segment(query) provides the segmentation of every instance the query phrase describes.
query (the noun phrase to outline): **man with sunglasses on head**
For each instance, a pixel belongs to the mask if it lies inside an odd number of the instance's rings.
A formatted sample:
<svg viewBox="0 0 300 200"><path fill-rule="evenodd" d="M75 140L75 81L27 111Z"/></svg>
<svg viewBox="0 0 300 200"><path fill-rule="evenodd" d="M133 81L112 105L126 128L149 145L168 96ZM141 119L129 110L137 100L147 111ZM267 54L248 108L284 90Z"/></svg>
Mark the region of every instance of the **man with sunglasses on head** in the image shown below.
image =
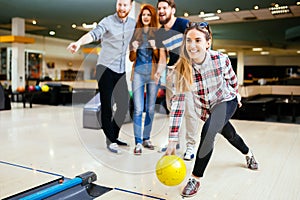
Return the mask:
<svg viewBox="0 0 300 200"><path fill-rule="evenodd" d="M170 99L173 94L172 87L171 75L174 68L175 63L178 61L180 49L182 42L183 34L186 28L189 21L187 19L179 18L175 16L176 10L176 5L174 0L158 0L157 6L159 21L162 26L157 32L156 37L156 42L161 51L160 56L161 54L158 66L159 66L157 71L155 75L156 82L158 82L162 74L167 67L166 94L166 100L169 111L171 107ZM185 119L186 127L185 133L186 143L186 150L183 156L184 160L192 160L195 156L194 150L197 136L199 123L200 123L194 110L194 104L191 92L186 92L186 99ZM165 152L168 147L164 147L159 151ZM179 141L176 146L178 150L180 148ZM165 55L169 55L167 59ZM179 130L182 132L185 130Z"/></svg>
<svg viewBox="0 0 300 200"><path fill-rule="evenodd" d="M211 158L214 147L214 141L217 133L219 133L234 147L245 156L247 167L252 170L258 170L258 165L250 149L236 131L230 120L239 105L241 107L238 91L238 81L228 56L219 52L210 49L212 40L212 33L207 22L199 23L190 22L184 34L183 43L181 48L179 61L176 64L174 75L174 89L175 93L171 99L172 103L171 107L169 137L169 143L165 155L175 155L178 138L178 131L181 125L183 114L185 111L185 91L192 91L195 106L194 108L199 118L204 121L201 133L200 143L198 148L193 170L188 182L182 192L182 196L189 197L196 195L200 187L200 181Z"/></svg>

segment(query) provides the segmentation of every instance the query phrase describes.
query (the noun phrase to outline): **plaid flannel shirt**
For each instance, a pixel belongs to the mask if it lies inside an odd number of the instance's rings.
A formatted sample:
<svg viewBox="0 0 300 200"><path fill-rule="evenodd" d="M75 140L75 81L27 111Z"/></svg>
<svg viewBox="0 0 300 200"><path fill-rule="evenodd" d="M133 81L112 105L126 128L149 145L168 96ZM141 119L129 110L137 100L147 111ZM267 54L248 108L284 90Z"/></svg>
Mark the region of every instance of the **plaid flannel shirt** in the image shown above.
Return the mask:
<svg viewBox="0 0 300 200"><path fill-rule="evenodd" d="M215 105L221 102L229 101L237 97L238 89L238 84L236 75L232 68L230 60L227 55L221 53L213 50L208 50L205 61L200 65L193 64L193 84L192 89L193 97L195 105L195 110L198 116L204 121L206 121L210 114L210 112ZM175 91L175 88L173 88L174 93L171 99L171 104L169 136L169 141L178 141L178 136L184 113L185 103L185 97L184 93L179 93Z"/></svg>

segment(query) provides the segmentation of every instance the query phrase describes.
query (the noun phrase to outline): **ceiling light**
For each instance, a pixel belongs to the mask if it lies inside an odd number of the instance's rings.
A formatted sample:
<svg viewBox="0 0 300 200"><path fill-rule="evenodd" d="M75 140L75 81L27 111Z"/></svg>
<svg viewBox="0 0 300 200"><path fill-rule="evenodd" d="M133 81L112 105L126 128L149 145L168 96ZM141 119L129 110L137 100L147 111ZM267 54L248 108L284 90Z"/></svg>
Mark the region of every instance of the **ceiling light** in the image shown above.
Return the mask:
<svg viewBox="0 0 300 200"><path fill-rule="evenodd" d="M204 19L202 20L210 21L215 20L219 20L220 18L221 17L217 16L213 13L207 13L201 12L199 16L200 17Z"/></svg>
<svg viewBox="0 0 300 200"><path fill-rule="evenodd" d="M228 52L228 56L236 56L236 52Z"/></svg>
<svg viewBox="0 0 300 200"><path fill-rule="evenodd" d="M89 24L83 23L82 26L83 28L88 29L92 29L96 27L97 23L94 22L93 24Z"/></svg>
<svg viewBox="0 0 300 200"><path fill-rule="evenodd" d="M36 20L32 20L32 24L35 24L33 25L37 24L37 21Z"/></svg>
<svg viewBox="0 0 300 200"><path fill-rule="evenodd" d="M213 16L209 17L205 17L203 18L206 22L207 21L219 20L221 18L218 16Z"/></svg>
<svg viewBox="0 0 300 200"><path fill-rule="evenodd" d="M188 17L190 15L186 12L184 12L184 17Z"/></svg>
<svg viewBox="0 0 300 200"><path fill-rule="evenodd" d="M297 53L300 54L300 50L297 50Z"/></svg>
<svg viewBox="0 0 300 200"><path fill-rule="evenodd" d="M217 11L218 15L219 14L222 12L219 8Z"/></svg>
<svg viewBox="0 0 300 200"><path fill-rule="evenodd" d="M264 49L260 48L252 48L252 51L262 51Z"/></svg>
<svg viewBox="0 0 300 200"><path fill-rule="evenodd" d="M237 6L235 9L236 12L240 11L240 10Z"/></svg>
<svg viewBox="0 0 300 200"><path fill-rule="evenodd" d="M263 51L259 53L262 55L269 55L271 53L267 51Z"/></svg>
<svg viewBox="0 0 300 200"><path fill-rule="evenodd" d="M216 15L213 13L208 13L200 12L200 13L199 17L203 17L201 18L206 17L211 17Z"/></svg>
<svg viewBox="0 0 300 200"><path fill-rule="evenodd" d="M222 52L222 53L226 52L226 49L217 49L217 51Z"/></svg>
<svg viewBox="0 0 300 200"><path fill-rule="evenodd" d="M288 6L280 6L277 4L274 6L269 8L269 9L271 13L271 14L276 15L289 13L291 12Z"/></svg>
<svg viewBox="0 0 300 200"><path fill-rule="evenodd" d="M256 10L260 9L259 8L259 6L255 5L254 8Z"/></svg>
<svg viewBox="0 0 300 200"><path fill-rule="evenodd" d="M299 0L296 4L298 7L300 4Z"/></svg>
<svg viewBox="0 0 300 200"><path fill-rule="evenodd" d="M55 31L49 31L49 35L53 35L51 36L55 35Z"/></svg>
<svg viewBox="0 0 300 200"><path fill-rule="evenodd" d="M72 24L72 28L76 28L77 27L76 24Z"/></svg>

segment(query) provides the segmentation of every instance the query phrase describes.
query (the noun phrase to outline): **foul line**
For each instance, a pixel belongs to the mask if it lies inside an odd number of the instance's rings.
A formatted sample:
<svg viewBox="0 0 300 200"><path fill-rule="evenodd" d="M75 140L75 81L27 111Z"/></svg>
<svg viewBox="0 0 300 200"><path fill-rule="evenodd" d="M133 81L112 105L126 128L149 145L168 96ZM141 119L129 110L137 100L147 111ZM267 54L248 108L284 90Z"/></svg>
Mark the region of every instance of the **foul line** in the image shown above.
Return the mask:
<svg viewBox="0 0 300 200"><path fill-rule="evenodd" d="M120 191L129 193L142 196L151 198L161 200L167 200L165 199L149 195L147 195L140 193L127 190L119 188L114 188L114 190L119 190Z"/></svg>
<svg viewBox="0 0 300 200"><path fill-rule="evenodd" d="M10 163L4 161L0 161L0 163L5 164L12 166L21 168L30 170L38 172L52 175L61 177L65 177L62 175L58 174L42 170L32 168L16 164Z"/></svg>

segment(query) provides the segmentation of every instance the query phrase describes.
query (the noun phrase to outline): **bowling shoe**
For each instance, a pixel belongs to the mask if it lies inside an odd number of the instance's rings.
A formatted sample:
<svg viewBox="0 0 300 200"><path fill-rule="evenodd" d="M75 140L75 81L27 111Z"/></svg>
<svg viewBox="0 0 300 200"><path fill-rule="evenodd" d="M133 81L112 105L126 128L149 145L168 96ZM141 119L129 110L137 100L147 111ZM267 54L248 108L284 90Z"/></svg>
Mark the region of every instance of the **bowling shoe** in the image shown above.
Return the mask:
<svg viewBox="0 0 300 200"><path fill-rule="evenodd" d="M147 148L151 150L154 150L154 147L150 140L145 140L143 141L143 145L146 149Z"/></svg>
<svg viewBox="0 0 300 200"><path fill-rule="evenodd" d="M250 169L255 170L259 169L258 168L258 164L255 159L252 153L252 156L246 156L247 167Z"/></svg>
<svg viewBox="0 0 300 200"><path fill-rule="evenodd" d="M193 178L190 178L187 184L184 188L181 194L184 197L191 197L197 194L197 192L200 186L200 182Z"/></svg>
<svg viewBox="0 0 300 200"><path fill-rule="evenodd" d="M137 143L134 149L134 155L141 155L142 153L142 144L138 143Z"/></svg>
<svg viewBox="0 0 300 200"><path fill-rule="evenodd" d="M112 143L108 145L107 148L107 149L113 153L120 154L121 152L121 151L117 143Z"/></svg>
<svg viewBox="0 0 300 200"><path fill-rule="evenodd" d="M184 160L190 161L191 160L195 157L194 152L194 148L192 146L188 146L184 154Z"/></svg>

